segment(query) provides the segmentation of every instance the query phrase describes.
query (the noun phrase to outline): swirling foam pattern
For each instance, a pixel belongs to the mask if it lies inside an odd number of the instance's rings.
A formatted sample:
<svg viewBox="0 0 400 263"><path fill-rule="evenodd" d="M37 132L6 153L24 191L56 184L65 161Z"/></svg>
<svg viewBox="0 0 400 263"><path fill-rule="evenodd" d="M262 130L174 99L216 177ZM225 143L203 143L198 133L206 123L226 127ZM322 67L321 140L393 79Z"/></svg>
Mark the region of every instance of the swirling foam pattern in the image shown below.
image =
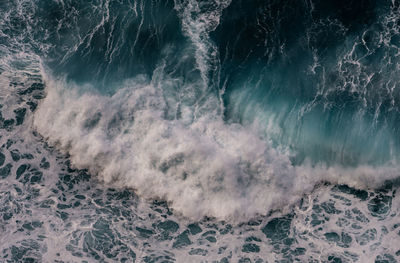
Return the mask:
<svg viewBox="0 0 400 263"><path fill-rule="evenodd" d="M399 98L400 5L397 1L247 0L152 0L56 0L52 1L12 0L0 4L0 261L13 262L367 262L396 262L400 260L399 211Z"/></svg>

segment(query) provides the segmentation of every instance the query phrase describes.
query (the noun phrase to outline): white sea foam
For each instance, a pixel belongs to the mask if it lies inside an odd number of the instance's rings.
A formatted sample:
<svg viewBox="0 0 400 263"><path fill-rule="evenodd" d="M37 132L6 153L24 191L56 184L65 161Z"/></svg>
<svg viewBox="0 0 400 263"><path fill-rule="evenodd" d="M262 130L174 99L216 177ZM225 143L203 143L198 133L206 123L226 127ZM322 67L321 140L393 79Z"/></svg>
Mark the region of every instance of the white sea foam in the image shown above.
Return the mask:
<svg viewBox="0 0 400 263"><path fill-rule="evenodd" d="M298 200L305 193L311 191L315 184L321 181L347 184L358 188L375 187L387 179L394 178L397 174L396 167L376 168L364 166L353 169L313 167L306 165L294 167L291 163L288 154L277 151L269 145L267 138L262 138L254 126L243 127L237 124L228 124L216 115L204 115L188 125L185 121L164 119L165 113L168 109L160 84L172 85L173 81L165 78L159 84L155 81L146 81L143 76L126 81L121 89L111 97L90 92L88 87L79 87L61 80L54 80L48 77L46 81L47 85L47 95L36 112L34 118L34 126L48 141L71 155L71 161L77 168L87 168L107 184L116 187L127 187L135 189L144 198L163 198L170 202L173 209L192 219L198 219L207 216L236 221L244 221L258 214L265 214L272 210L284 208Z"/></svg>
<svg viewBox="0 0 400 263"><path fill-rule="evenodd" d="M190 218L197 219L208 216L235 221L244 221L258 214L265 214L272 210L286 208L312 189L320 181L346 184L359 188L375 187L398 175L397 165L389 165L379 168L364 166L353 168L312 166L305 163L301 166L293 166L290 160L290 153L277 150L270 145L268 138L270 131L280 131L274 123L263 125L248 124L244 126L225 122L220 113L221 106L220 99L209 87L213 87L207 76L209 71L218 72L215 60L217 50L207 36L218 25L221 12L231 1L216 1L205 12L197 1L175 1L175 7L180 10L183 29L195 48L195 57L200 74L198 83L184 84L179 80L172 79L164 74L162 65L154 71L151 81L142 76L125 81L113 96L99 95L94 87L83 87L61 79L53 79L49 73L46 77L47 95L34 115L34 127L52 144L69 153L73 165L79 168L87 168L107 184L117 187L132 187L144 198L163 198L170 202L172 208ZM200 95L202 104L196 100Z"/></svg>
<svg viewBox="0 0 400 263"><path fill-rule="evenodd" d="M219 0L203 1L203 2L195 0L175 0L175 7L178 11L179 16L181 17L183 31L189 38L195 48L195 52L196 63L200 73L203 83L207 88L210 84L210 80L208 76L209 71L217 71L218 57L218 50L217 48L210 39L209 34L212 31L216 29L220 22L221 13L226 7L230 5L231 0Z"/></svg>

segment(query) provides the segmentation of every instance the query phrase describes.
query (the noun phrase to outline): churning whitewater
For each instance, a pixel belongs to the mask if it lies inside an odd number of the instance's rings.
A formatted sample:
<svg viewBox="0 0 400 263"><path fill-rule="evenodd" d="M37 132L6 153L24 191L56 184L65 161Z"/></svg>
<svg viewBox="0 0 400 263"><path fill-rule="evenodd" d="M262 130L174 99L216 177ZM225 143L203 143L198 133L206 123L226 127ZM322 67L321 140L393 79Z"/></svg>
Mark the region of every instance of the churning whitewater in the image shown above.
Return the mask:
<svg viewBox="0 0 400 263"><path fill-rule="evenodd" d="M129 187L135 189L139 195L148 198L160 198L171 202L171 207L185 216L199 220L206 216L233 221L246 221L259 214L263 215L274 209L279 209L300 199L304 193L311 191L315 184L324 181L346 184L359 188L374 187L379 186L386 180L395 178L398 170L394 167L375 168L367 166L352 168L333 167L329 168L306 165L293 167L288 155L272 148L267 138L262 138L252 126L243 127L239 124L226 124L216 115L194 116L189 108L184 111L190 116L182 119L166 119L167 103L163 97L161 86L177 84L155 73L154 80L149 81L140 76L136 79L127 80L117 92L110 97L92 93L78 94L79 87L65 88L65 82L58 83L46 80L47 85L51 86L34 117L34 125L38 132L52 144L69 153L72 164L81 169L87 168L91 173L96 174L108 185L114 187Z"/></svg>
<svg viewBox="0 0 400 263"><path fill-rule="evenodd" d="M205 216L245 221L259 214L264 215L270 211L281 208L298 200L318 183L324 181L347 184L359 188L380 186L384 181L398 177L397 157L392 156L397 149L383 149L390 152L387 159L382 161L383 167L374 167L375 160L366 163L361 160L373 157L376 146L368 150L370 156L363 156L357 147L365 147L361 142L356 146L342 138L331 138L318 130L306 131L315 128L306 123L304 129L295 127L308 120L310 114L331 114L330 118L341 118L335 121L325 120L322 115L313 120L324 125L332 125L329 129L338 130L347 117L353 120L345 127L348 131L333 131L335 137L346 136L355 141L360 134L368 133L362 127L376 125L359 112L368 109L364 104L354 114L352 107L339 102L334 106L345 108L338 112L315 109L320 102L316 97L325 91L317 90L312 101L302 98L290 105L281 105L276 112L269 113L267 97L250 84L241 84L239 80L231 85L233 101L224 106L226 84L221 85L220 75L225 69L219 60L218 49L208 35L219 25L221 12L230 2L204 4L192 1L187 3L176 2L174 8L178 11L185 43L183 49L177 52L170 44L160 46L160 54L154 61L154 68L148 75L143 74L106 84L111 91L106 94L101 94L95 84L79 84L52 76L46 77L47 95L35 113L33 126L49 142L70 154L72 163L76 168L87 169L110 185L131 187L145 198L161 198L167 200L176 211L194 219L200 219ZM112 63L112 52L121 52L116 36L103 34L108 37L106 54L110 52L108 63ZM276 128L280 137L291 129L300 129L287 140L294 140L294 144L275 139ZM280 125L275 119L264 115L294 114L296 119L288 115L285 121L293 123ZM354 97L370 103L367 99L374 99L381 103L378 98L350 90ZM241 102L243 96L251 97L254 91L265 101L263 106L252 106L259 104L256 98ZM304 159L295 166L290 158L295 158L296 151L306 151ZM91 43L102 27L98 26L86 35ZM268 73L248 72L249 81L255 77L262 79ZM136 38L130 50L134 50L140 38L142 17ZM320 155L327 155L326 160L311 160L314 156L313 150ZM375 141L385 127L379 127L372 131ZM301 145L311 135L307 133L317 133L313 142L309 141L307 146ZM238 102L246 109L243 113L234 108ZM112 19L106 9L102 23ZM179 69L192 77L187 78L175 72ZM265 112L261 113L251 107L266 107ZM290 74L290 70L284 68L280 74ZM340 67L346 58L338 57ZM361 84L351 89L366 89ZM280 88L284 93L287 88L284 83ZM224 113L234 115L224 120ZM181 65L174 63L190 63L181 69ZM390 134L384 140L394 141ZM88 49L86 55L91 56L94 52ZM271 147L274 139L279 146ZM246 119L242 121L234 121L237 117ZM236 85L242 85L242 89L236 90ZM269 89L267 80L264 89ZM250 110L252 116L246 116ZM354 162L350 168L348 162Z"/></svg>
<svg viewBox="0 0 400 263"><path fill-rule="evenodd" d="M393 0L306 0L302 1L278 0L117 0L82 1L78 0L13 0L0 3L0 257L7 262L221 262L366 262L372 258L377 262L397 262L400 258L398 227L399 199L396 193L400 176L400 2Z"/></svg>

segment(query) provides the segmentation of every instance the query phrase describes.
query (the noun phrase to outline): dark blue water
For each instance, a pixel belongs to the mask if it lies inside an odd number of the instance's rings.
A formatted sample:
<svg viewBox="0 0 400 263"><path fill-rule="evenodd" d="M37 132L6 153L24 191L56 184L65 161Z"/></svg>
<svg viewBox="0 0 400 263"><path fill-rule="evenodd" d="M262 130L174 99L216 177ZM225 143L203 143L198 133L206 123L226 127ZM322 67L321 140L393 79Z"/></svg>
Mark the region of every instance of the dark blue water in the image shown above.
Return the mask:
<svg viewBox="0 0 400 263"><path fill-rule="evenodd" d="M400 6L398 1L314 0L294 1L262 0L128 0L58 1L0 0L0 258L6 262L293 262L397 262L400 252L395 244L398 240L398 163L400 156L400 92Z"/></svg>

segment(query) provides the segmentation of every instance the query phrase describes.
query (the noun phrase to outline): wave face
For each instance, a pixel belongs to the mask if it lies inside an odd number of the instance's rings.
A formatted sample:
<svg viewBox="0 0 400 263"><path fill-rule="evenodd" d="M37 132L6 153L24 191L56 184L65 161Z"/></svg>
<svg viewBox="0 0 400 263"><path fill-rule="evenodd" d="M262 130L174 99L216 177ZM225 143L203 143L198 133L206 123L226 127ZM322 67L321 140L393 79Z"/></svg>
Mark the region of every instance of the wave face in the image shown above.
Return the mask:
<svg viewBox="0 0 400 263"><path fill-rule="evenodd" d="M345 25L350 14L328 13L317 19L319 13L331 8L315 3L313 8L303 3L297 6L273 3L252 3L257 15L242 7L243 2L176 2L151 3L141 2L129 5L104 2L95 9L89 4L63 6L64 10L79 10L67 14L67 22L59 23L46 40L49 46L42 56L47 69L48 94L35 114L34 126L48 141L69 153L73 164L98 175L108 184L133 187L143 197L168 199L174 209L191 218L210 216L222 219L249 218L292 203L321 180L372 186L396 175L367 166L392 163L397 160L396 128L391 126L397 116L396 101L386 80L396 81L397 70L384 69L386 77L377 77L377 65L369 62L382 50L379 65L389 51L397 48L384 43L372 43L367 36L376 22L367 20L380 15L371 4L350 4L349 9L367 12L359 25ZM47 16L48 22L55 25L59 16ZM321 166L335 167L328 173ZM90 12L82 17L81 9ZM365 52L360 54L355 51L363 48ZM89 17L93 24L82 20Z"/></svg>
<svg viewBox="0 0 400 263"><path fill-rule="evenodd" d="M147 255L141 258L146 262L193 257L194 262L213 259L246 260L240 254L262 253L251 260L290 258L300 260L312 260L335 243L346 251L324 254L327 260L339 260L358 261L373 256L384 259L400 255L390 247L390 237L379 221L398 213L391 206L399 176L400 142L400 60L400 3L394 0L310 0L302 1L280 0L117 0L71 0L49 1L14 0L0 3L0 118L2 130L0 160L0 177L8 181L0 186L7 193L9 186L23 184L29 196L22 203L38 198L37 205L42 209L56 207L57 215L46 212L49 219L25 223L22 228L39 229L44 223L56 237L60 230L53 227L59 221L68 233L57 241L66 249L59 253L53 241L37 236L45 244L21 241L18 252L10 246L2 249L17 260L27 256L26 247L35 252L31 256L39 260L41 253L52 259L68 255L85 260L123 260L125 255L136 258L138 249ZM363 257L359 255L363 245L379 238L384 250L377 251L371 243L370 255ZM115 239L102 246L101 235L95 231L105 231ZM319 250L306 244L307 238L324 241ZM14 202L12 196L22 194L19 189L4 196L4 204ZM71 230L70 216L76 210L77 216L76 231ZM241 240L243 227L245 222L253 236ZM118 213L94 217L111 207L118 207ZM209 229L195 243L188 236L201 233L202 229ZM134 218L139 224L130 230L125 224ZM212 250L207 242L215 243L217 237L222 246ZM13 213L4 205L4 222ZM89 233L79 228L87 225L96 229ZM268 222L270 216L278 211L283 215ZM187 230L173 220L187 223ZM365 207L357 211L357 202L361 202ZM168 249L176 249L174 256L168 255ZM88 222L80 220L79 215L87 216ZM305 238L305 229L314 229ZM343 228L339 234L334 229L338 226ZM299 249L290 248L295 241ZM136 235L130 243L130 232ZM84 240L83 251L78 240ZM359 222L369 223L365 229ZM267 251L275 252L266 258Z"/></svg>
<svg viewBox="0 0 400 263"><path fill-rule="evenodd" d="M381 165L398 160L399 138L398 133L399 99L397 88L399 81L398 66L398 16L397 3L390 1L376 2L372 1L302 1L297 3L276 1L235 1L225 12L220 27L212 34L218 46L222 63L221 70L222 85L225 90L225 119L244 123L250 123L256 120L273 125L273 130L266 131L277 145L284 145L294 151L294 162L301 165L308 158L313 163L323 162L329 165L357 166L361 164Z"/></svg>
<svg viewBox="0 0 400 263"><path fill-rule="evenodd" d="M249 218L292 203L320 181L340 182L360 187L372 187L396 176L399 143L397 131L398 105L397 31L397 6L391 2L376 5L372 2L306 2L296 3L276 1L216 1L200 2L186 1L57 2L47 3L20 2L19 12L31 11L24 28L14 31L13 39L24 39L23 47L37 54L42 65L48 94L34 114L34 127L48 142L71 155L74 167L88 169L110 185L132 187L143 197L167 199L172 207L186 216L197 218L210 216L222 219Z"/></svg>

